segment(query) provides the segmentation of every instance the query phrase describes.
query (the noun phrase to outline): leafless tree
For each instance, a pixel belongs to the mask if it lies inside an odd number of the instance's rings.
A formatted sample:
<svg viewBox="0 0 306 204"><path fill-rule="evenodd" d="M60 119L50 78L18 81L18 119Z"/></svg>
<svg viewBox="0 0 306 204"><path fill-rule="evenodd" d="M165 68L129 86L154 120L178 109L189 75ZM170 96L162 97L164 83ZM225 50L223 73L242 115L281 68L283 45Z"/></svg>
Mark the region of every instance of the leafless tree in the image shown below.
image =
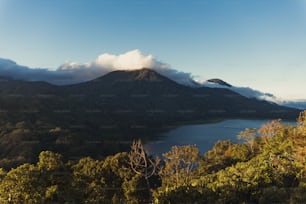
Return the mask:
<svg viewBox="0 0 306 204"><path fill-rule="evenodd" d="M154 159L148 156L142 144L141 140L136 140L138 141L133 141L129 155L130 166L134 172L142 177L146 180L147 187L150 195L151 200L152 196L150 189L150 185L149 178L155 174L156 172L157 174L157 168L160 162L160 161L159 157Z"/></svg>

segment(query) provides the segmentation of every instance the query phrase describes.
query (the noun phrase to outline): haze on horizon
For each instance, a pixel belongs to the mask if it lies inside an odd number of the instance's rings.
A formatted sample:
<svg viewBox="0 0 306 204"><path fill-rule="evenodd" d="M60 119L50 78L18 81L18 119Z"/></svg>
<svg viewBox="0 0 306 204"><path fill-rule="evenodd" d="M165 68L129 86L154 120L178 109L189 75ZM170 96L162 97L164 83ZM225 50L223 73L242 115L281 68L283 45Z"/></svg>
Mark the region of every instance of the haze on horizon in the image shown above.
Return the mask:
<svg viewBox="0 0 306 204"><path fill-rule="evenodd" d="M131 61L124 61L126 65L152 63L157 66L161 66L198 79L220 78L236 86L247 86L265 92L271 93L285 99L306 99L306 93L303 89L306 85L304 78L306 71L306 39L306 2L302 0L259 0L255 1L235 0L196 0L175 2L168 0L145 1L103 0L93 0L89 2L85 0L55 0L51 1L29 0L0 0L0 58L10 59L25 67L55 70L84 66L97 62L101 56L116 57L137 49L147 61L139 58ZM118 66L126 67L121 62Z"/></svg>

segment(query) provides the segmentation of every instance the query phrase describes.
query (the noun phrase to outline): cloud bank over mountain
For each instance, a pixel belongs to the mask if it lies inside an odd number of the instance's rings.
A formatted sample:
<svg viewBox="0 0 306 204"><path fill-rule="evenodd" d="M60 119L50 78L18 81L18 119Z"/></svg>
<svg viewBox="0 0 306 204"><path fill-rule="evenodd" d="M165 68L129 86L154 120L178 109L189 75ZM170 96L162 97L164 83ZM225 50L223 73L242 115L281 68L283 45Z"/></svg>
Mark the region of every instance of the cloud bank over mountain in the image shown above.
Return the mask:
<svg viewBox="0 0 306 204"><path fill-rule="evenodd" d="M93 61L88 63L68 62L61 65L55 70L51 70L40 68L31 68L20 65L13 61L5 59L0 59L0 76L9 77L9 78L33 81L46 81L50 83L61 85L66 84L78 83L94 79L107 73L116 70L131 70L145 68L150 68L162 74L179 83L187 85L192 85L193 81L191 73L182 72L172 68L171 66L158 60L152 55L145 55L136 49L119 55L115 55L106 53L99 56Z"/></svg>
<svg viewBox="0 0 306 204"><path fill-rule="evenodd" d="M229 89L239 94L249 98L256 98L260 100L265 100L283 105L298 106L306 107L305 102L301 103L292 103L289 101L284 101L271 94L262 92L248 87L238 87L234 86L230 87L206 81L196 81L191 73L183 72L176 70L169 65L156 59L152 54L145 55L140 51L136 49L125 53L117 55L105 53L98 56L94 61L86 63L71 62L67 62L61 65L55 70L51 70L43 68L31 68L26 66L20 65L13 61L8 59L0 59L0 76L15 79L30 81L45 81L54 84L61 85L78 83L94 79L114 70L132 70L144 68L152 69L169 78L181 84L192 86L203 86L213 88L224 88Z"/></svg>
<svg viewBox="0 0 306 204"><path fill-rule="evenodd" d="M192 81L193 81L191 73L182 72L177 70L173 68L169 65L158 60L152 55L144 55L140 51L136 49L119 55L107 54L109 53L101 54L95 61L88 63L84 63L84 64L72 62L68 62L60 66L57 71L72 71L74 75L79 76L79 78L86 77L86 80L92 79L105 74L111 71L118 70L133 70L137 69L146 68L152 69L169 78L179 83L187 85L192 85Z"/></svg>
<svg viewBox="0 0 306 204"><path fill-rule="evenodd" d="M272 94L268 93L266 93L253 89L249 87L245 87L229 86L222 85L215 83L214 83L207 81L203 81L199 83L205 87L216 88L223 88L231 90L239 94L248 98L256 98L262 100L266 100L272 102L279 103L277 102L283 101L279 98L278 98Z"/></svg>
<svg viewBox="0 0 306 204"><path fill-rule="evenodd" d="M263 100L285 106L299 109L303 110L306 109L306 100L294 100L296 101L285 100L274 95L269 93L265 93L251 88L249 87L228 86L210 82L208 80L206 81L198 82L203 86L211 88L221 88L228 89L239 94L248 98L255 98L259 100Z"/></svg>

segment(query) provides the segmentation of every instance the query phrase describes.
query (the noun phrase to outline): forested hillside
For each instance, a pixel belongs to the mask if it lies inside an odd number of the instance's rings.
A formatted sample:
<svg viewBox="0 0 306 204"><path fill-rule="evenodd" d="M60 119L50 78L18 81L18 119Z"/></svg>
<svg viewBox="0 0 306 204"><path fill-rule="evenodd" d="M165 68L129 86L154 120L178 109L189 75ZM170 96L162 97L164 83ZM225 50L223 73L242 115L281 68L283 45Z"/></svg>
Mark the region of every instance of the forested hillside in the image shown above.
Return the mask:
<svg viewBox="0 0 306 204"><path fill-rule="evenodd" d="M38 162L22 164L16 168L8 170L1 169L0 178L0 203L7 203L147 203L151 202L158 203L306 203L306 110L300 114L296 126L287 126L276 120L264 125L259 130L247 129L237 136L245 142L240 144L235 144L230 141L220 141L215 144L214 148L201 156L196 146L175 146L168 152L164 153L162 158L155 158L147 155L140 140L133 143L130 152L121 152L99 161L88 157L73 161L64 162L60 154L49 151L44 151L40 153Z"/></svg>

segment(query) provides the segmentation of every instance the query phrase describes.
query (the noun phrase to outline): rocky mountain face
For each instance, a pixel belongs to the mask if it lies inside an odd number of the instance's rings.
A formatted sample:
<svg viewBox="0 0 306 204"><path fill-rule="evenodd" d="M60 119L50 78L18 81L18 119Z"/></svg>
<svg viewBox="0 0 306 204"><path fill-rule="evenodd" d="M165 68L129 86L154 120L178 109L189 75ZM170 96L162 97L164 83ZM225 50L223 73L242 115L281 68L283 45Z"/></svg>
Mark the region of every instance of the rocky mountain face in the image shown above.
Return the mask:
<svg viewBox="0 0 306 204"><path fill-rule="evenodd" d="M218 79L214 78L216 79L212 79L206 80L209 82L221 85L224 86L231 87L233 86L224 81L220 79Z"/></svg>

